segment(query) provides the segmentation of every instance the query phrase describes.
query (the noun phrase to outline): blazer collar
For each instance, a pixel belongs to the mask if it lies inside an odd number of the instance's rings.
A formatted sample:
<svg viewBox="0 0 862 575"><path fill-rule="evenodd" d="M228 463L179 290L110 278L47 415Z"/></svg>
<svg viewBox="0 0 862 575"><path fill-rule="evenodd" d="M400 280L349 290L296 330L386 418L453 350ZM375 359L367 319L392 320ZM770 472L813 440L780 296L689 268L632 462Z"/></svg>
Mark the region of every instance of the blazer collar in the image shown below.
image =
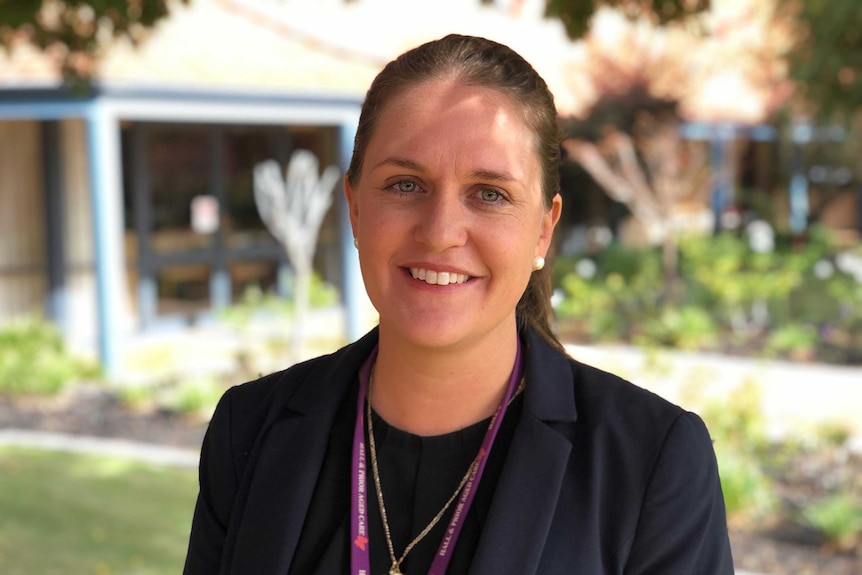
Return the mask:
<svg viewBox="0 0 862 575"><path fill-rule="evenodd" d="M501 573L533 574L537 571L557 507L572 448L571 441L558 430L566 428L577 419L574 392L574 376L569 358L552 347L529 328L524 334L527 347L526 382L524 410L515 431L483 532L470 571L471 575L494 575Z"/></svg>
<svg viewBox="0 0 862 575"><path fill-rule="evenodd" d="M526 349L526 358L525 375L526 379L525 396L525 410L540 420L546 422L574 422L577 418L577 411L575 403L572 366L570 358L552 347L530 328L526 328L521 336Z"/></svg>

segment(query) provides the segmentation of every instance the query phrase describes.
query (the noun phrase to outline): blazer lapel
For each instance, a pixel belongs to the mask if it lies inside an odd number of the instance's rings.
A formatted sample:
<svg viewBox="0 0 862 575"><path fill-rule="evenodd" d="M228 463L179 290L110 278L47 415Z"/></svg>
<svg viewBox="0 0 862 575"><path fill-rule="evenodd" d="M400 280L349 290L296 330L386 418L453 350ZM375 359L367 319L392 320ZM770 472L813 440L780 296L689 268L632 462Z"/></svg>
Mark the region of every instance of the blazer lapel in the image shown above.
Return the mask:
<svg viewBox="0 0 862 575"><path fill-rule="evenodd" d="M536 572L555 510L571 447L569 442L542 422L531 417L523 417L516 431L494 498L470 572L475 575L495 575L501 573L514 573L528 575Z"/></svg>
<svg viewBox="0 0 862 575"><path fill-rule="evenodd" d="M294 554L325 455L332 426L340 404L355 378L361 364L376 344L377 334L375 329L354 345L327 369L312 372L296 394L288 399L274 401L268 430L258 442L251 476L245 478L248 495L237 534L234 559L230 572L238 575L287 573Z"/></svg>
<svg viewBox="0 0 862 575"><path fill-rule="evenodd" d="M525 399L524 411L516 429L470 571L474 575L495 575L499 573L516 573L523 575L536 573L554 515L572 447L570 440L551 427L550 423L574 422L577 417L574 400L573 378L568 360L527 329L525 341L527 352Z"/></svg>

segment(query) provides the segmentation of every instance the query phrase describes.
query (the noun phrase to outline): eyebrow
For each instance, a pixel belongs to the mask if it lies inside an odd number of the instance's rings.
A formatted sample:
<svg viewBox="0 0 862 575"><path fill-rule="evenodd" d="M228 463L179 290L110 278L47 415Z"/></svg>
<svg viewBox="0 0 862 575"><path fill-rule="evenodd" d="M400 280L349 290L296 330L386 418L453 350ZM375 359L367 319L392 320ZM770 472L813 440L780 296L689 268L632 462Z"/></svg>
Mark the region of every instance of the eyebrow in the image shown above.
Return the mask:
<svg viewBox="0 0 862 575"><path fill-rule="evenodd" d="M391 157L385 159L374 166L375 169L385 165L390 165L407 169L420 172L425 172L425 168L420 164L414 161L408 159L395 157Z"/></svg>
<svg viewBox="0 0 862 575"><path fill-rule="evenodd" d="M471 173L472 178L480 180L504 182L515 182L516 178L509 174L504 172L499 172L491 170L478 170Z"/></svg>
<svg viewBox="0 0 862 575"><path fill-rule="evenodd" d="M515 182L516 178L505 172L501 172L493 170L480 169L471 173L471 179L504 182ZM426 171L423 165L409 159L396 157L392 157L383 160L373 167L376 169L381 166L390 165L424 173Z"/></svg>

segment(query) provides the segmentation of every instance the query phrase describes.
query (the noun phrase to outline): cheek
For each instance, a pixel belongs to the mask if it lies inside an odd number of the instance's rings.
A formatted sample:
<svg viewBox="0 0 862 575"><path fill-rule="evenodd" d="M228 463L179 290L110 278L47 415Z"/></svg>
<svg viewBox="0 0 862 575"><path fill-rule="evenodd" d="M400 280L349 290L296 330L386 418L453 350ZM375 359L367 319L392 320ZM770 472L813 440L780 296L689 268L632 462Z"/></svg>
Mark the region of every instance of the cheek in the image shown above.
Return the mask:
<svg viewBox="0 0 862 575"><path fill-rule="evenodd" d="M518 276L527 275L532 272L532 267L539 236L538 232L533 232L533 222L521 222L512 226L495 226L493 234L488 234L483 242L485 255L492 259L499 268L507 270L509 274Z"/></svg>

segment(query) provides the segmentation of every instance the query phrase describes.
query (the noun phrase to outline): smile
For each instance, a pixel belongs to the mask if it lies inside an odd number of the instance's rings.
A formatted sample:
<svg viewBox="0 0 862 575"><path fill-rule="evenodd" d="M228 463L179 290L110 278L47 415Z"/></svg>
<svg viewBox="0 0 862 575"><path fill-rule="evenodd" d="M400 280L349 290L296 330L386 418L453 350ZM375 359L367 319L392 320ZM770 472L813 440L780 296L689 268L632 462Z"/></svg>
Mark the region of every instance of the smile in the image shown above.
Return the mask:
<svg viewBox="0 0 862 575"><path fill-rule="evenodd" d="M464 284L470 277L470 276L453 272L439 272L418 268L409 268L410 275L415 279L421 280L431 285L436 285L445 286L451 284Z"/></svg>

